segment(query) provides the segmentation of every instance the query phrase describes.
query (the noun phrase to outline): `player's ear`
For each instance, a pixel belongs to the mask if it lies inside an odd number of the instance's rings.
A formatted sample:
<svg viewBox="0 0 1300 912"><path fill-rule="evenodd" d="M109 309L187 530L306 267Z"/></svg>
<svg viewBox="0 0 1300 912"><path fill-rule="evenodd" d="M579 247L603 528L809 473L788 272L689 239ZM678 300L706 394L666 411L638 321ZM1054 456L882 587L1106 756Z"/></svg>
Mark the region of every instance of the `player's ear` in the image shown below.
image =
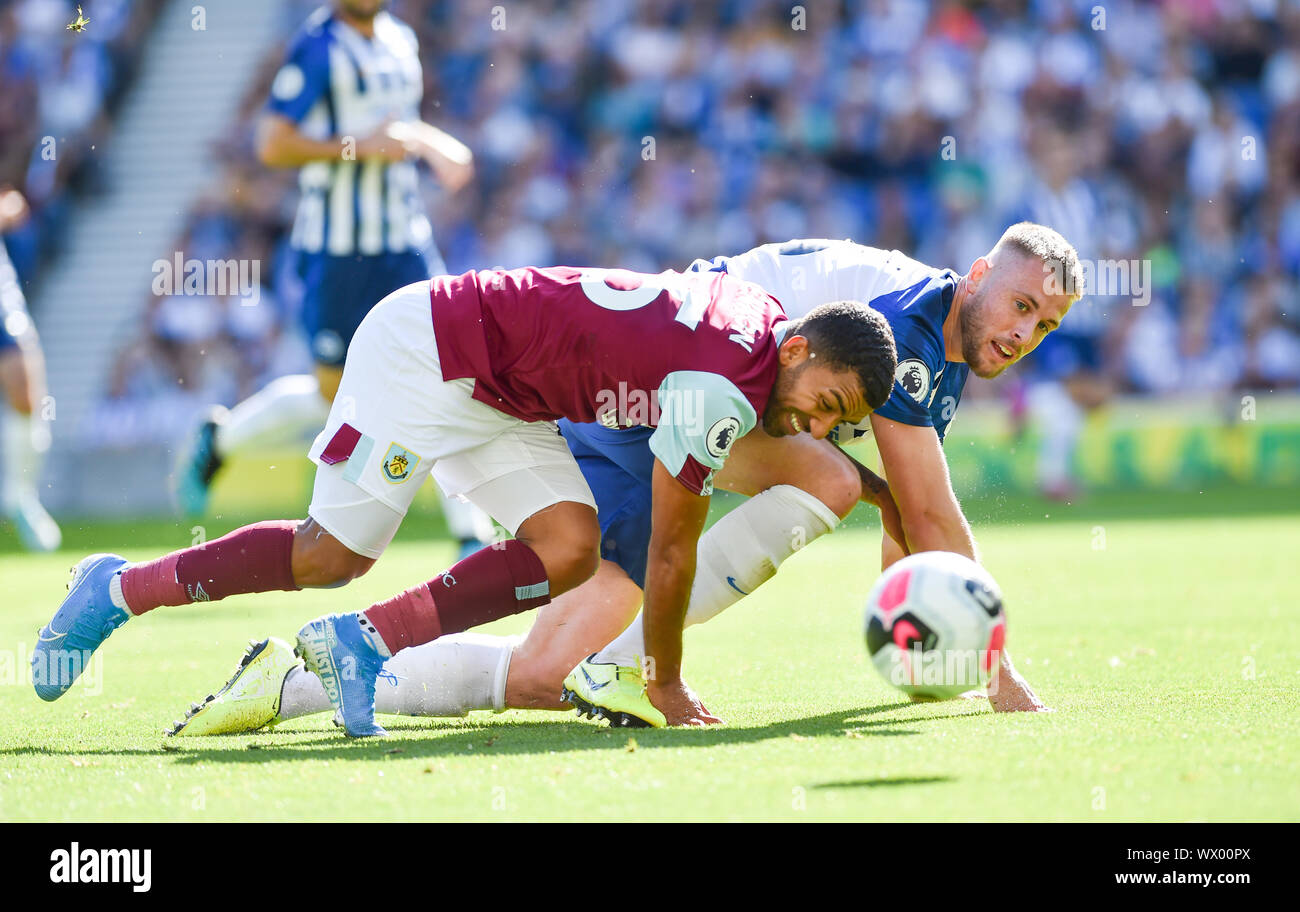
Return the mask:
<svg viewBox="0 0 1300 912"><path fill-rule="evenodd" d="M785 367L794 367L806 360L809 355L808 341L804 336L794 335L785 339L779 347L779 363Z"/></svg>
<svg viewBox="0 0 1300 912"><path fill-rule="evenodd" d="M981 256L971 266L966 278L968 287L971 291L975 291L986 276L991 268L991 263L987 257Z"/></svg>

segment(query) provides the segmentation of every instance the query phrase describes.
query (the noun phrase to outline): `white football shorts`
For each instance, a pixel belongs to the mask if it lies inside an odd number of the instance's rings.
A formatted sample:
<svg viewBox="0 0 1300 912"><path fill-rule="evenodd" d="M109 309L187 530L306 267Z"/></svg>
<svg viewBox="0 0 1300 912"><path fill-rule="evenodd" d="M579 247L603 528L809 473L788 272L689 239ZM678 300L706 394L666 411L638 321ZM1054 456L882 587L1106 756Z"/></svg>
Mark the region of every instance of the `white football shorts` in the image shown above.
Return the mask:
<svg viewBox="0 0 1300 912"><path fill-rule="evenodd" d="M430 311L430 282L423 281L399 289L380 301L362 321L349 347L342 379L325 427L310 448L309 456L317 467L309 516L350 550L365 557L378 558L396 532L415 495L430 472L446 494L473 502L513 534L528 517L557 503L571 500L596 508L594 498L563 438L553 422L525 422L472 398L473 379L443 381Z"/></svg>

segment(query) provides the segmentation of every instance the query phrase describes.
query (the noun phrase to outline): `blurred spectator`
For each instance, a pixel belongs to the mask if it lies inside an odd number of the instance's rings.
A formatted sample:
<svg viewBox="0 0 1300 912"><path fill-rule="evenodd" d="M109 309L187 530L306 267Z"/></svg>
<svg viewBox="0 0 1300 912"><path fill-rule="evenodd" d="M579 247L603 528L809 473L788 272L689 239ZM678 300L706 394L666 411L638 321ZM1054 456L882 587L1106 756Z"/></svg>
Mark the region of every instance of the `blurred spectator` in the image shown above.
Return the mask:
<svg viewBox="0 0 1300 912"><path fill-rule="evenodd" d="M39 263L58 246L68 189L74 182L92 190L96 181L94 148L100 148L108 133L109 118L134 67L138 49L163 0L79 0L92 26L79 33L65 27L76 18L77 0L9 0L0 4L0 184L12 183L25 193L34 215L24 228L7 239L18 273L29 280Z"/></svg>
<svg viewBox="0 0 1300 912"><path fill-rule="evenodd" d="M1294 283L1287 283L1275 276L1256 276L1245 287L1246 298L1243 305L1244 342L1242 386L1250 389L1271 390L1300 385L1300 327L1297 320L1300 308ZM1291 317L1289 325L1285 320L1287 313Z"/></svg>

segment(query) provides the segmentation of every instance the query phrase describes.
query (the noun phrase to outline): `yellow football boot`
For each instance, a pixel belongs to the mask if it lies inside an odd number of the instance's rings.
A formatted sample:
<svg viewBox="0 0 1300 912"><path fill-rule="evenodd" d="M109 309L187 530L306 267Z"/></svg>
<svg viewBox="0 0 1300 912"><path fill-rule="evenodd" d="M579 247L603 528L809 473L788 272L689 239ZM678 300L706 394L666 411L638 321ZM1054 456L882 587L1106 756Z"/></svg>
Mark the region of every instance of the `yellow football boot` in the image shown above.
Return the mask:
<svg viewBox="0 0 1300 912"><path fill-rule="evenodd" d="M200 736L254 731L278 723L282 690L290 670L301 664L289 644L273 637L260 641L251 641L234 674L216 694L210 695L201 703L193 703L183 719L178 721L165 733L169 736Z"/></svg>
<svg viewBox="0 0 1300 912"><path fill-rule="evenodd" d="M572 670L563 683L562 698L576 707L580 716L607 720L612 727L666 727L666 718L649 700L641 668L594 662L594 653Z"/></svg>

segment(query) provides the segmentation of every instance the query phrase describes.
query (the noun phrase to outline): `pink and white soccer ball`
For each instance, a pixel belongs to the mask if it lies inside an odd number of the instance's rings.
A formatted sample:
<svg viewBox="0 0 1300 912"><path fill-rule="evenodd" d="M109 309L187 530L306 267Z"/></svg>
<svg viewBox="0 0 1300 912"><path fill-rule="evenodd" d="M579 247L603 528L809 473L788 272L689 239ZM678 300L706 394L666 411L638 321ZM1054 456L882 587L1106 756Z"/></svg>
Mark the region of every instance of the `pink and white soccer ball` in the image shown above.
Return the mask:
<svg viewBox="0 0 1300 912"><path fill-rule="evenodd" d="M872 663L885 679L905 693L937 699L952 698L965 691L985 687L996 670L1005 638L1006 623L1001 590L991 575L977 563L956 553L932 551L911 555L895 563L879 577L868 596L865 623L865 640Z"/></svg>

